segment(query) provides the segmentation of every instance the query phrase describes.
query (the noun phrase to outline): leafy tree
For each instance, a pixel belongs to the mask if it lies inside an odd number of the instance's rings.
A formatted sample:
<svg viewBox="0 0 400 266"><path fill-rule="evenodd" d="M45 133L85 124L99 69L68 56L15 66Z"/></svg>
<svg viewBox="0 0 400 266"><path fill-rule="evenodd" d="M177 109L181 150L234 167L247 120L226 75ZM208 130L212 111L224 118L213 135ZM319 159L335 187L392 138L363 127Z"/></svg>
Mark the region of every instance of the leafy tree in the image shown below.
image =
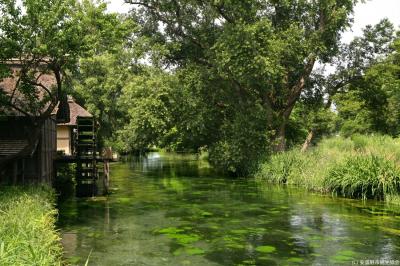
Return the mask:
<svg viewBox="0 0 400 266"><path fill-rule="evenodd" d="M179 149L191 149L208 148L210 161L216 166L230 172L246 174L262 156L268 154L272 146L276 150L284 150L287 144L287 138L292 143L295 130L300 130L290 117L304 90L317 60L327 62L338 52L340 34L350 23L349 17L356 1L274 1L203 1L181 0L168 1L162 0L140 1L126 0L134 6L131 15L141 25L140 37L148 43L147 59L156 66L164 67L178 80L169 92L172 102L178 103L170 107L165 131L156 142L163 146ZM158 113L151 116L158 117Z"/></svg>
<svg viewBox="0 0 400 266"><path fill-rule="evenodd" d="M128 152L135 151L142 151L155 145L160 146L162 138L171 130L170 117L171 104L180 104L172 102L171 89L174 82L174 78L168 74L149 68L151 69L145 69L141 75L132 76L127 86L123 87L121 96L119 100L119 106L123 108L128 112L127 117L128 121L122 128L117 131L118 138L117 143L117 148L122 151Z"/></svg>
<svg viewBox="0 0 400 266"><path fill-rule="evenodd" d="M152 39L170 49L164 59L165 64L183 68L193 64L203 68L203 71L210 73L222 82L233 97L237 97L238 104L254 100L261 103L267 117L267 127L272 133L272 139L276 141L276 150L284 150L286 143L285 138L287 125L291 114L301 94L317 60L326 61L337 52L340 34L349 24L349 15L352 11L355 1L350 0L308 1L287 0L283 1L198 1L184 0L164 1L160 0L142 1L127 1L138 7L132 10L133 14L143 26L143 34L155 33ZM212 85L209 90L215 90Z"/></svg>
<svg viewBox="0 0 400 266"><path fill-rule="evenodd" d="M62 90L62 75L64 70L76 64L79 50L82 44L81 37L82 29L73 17L79 8L73 0L53 0L49 1L35 0L22 0L22 6L18 6L16 1L4 0L0 2L0 73L0 79L13 75L13 71L10 67L10 59L16 60L19 66L18 80L12 94L0 90L0 101L2 105L26 115L39 124L49 116L57 104ZM40 82L40 77L47 74L55 77L54 86Z"/></svg>
<svg viewBox="0 0 400 266"><path fill-rule="evenodd" d="M395 31L393 25L386 19L384 19L376 25L372 26L370 25L365 28L361 37L356 37L353 41L348 44L341 44L337 55L333 57L330 63L330 67L335 69L331 74L327 75L314 73L302 96L302 102L306 103L308 111L302 112L301 117L309 122L307 126L308 130L307 137L302 150L306 150L311 143L316 141L315 136L332 133L336 126L342 127L343 130L349 134L353 132L365 132L370 122L370 113L366 112L355 98L357 93L351 91L355 84L362 82L366 71L373 65L384 59L387 55L393 51L392 43L395 36ZM334 117L331 111L332 103L335 103L342 112L342 125L336 125L338 121Z"/></svg>
<svg viewBox="0 0 400 266"><path fill-rule="evenodd" d="M63 87L63 81L66 71L75 67L83 44L81 37L84 29L75 16L79 11L79 6L75 0L24 0L20 2L11 0L1 0L0 5L0 80L10 77L17 82L8 82L12 87L0 88L0 114L18 113L26 117L31 129L28 136L28 149L34 146L37 139L40 135L41 126L50 116L62 97ZM1 167L19 154L2 158L0 163Z"/></svg>
<svg viewBox="0 0 400 266"><path fill-rule="evenodd" d="M79 60L79 67L72 77L70 83L73 89L70 93L74 94L79 101L95 116L100 126L99 130L100 144L105 145L112 145L113 139L116 138L115 132L126 124L126 108L118 104L123 89L129 82L137 67L133 62L135 55L133 49L134 42L132 38L137 28L131 19L114 13L108 13L106 4L102 2L98 3L94 3L91 1L86 0L82 2L81 12L79 15L81 21L86 28L84 37L85 49Z"/></svg>
<svg viewBox="0 0 400 266"><path fill-rule="evenodd" d="M115 137L115 132L126 123L126 108L119 105L119 100L122 94L122 91L129 81L130 77L129 64L126 58L120 57L123 55L116 55L105 53L104 54L86 58L81 58L80 63L79 74L75 75L72 81L73 89L72 93L76 96L77 100L83 104L91 114L95 116L99 125L99 130L98 134L101 145L112 146L112 141Z"/></svg>
<svg viewBox="0 0 400 266"><path fill-rule="evenodd" d="M381 60L369 66L362 78L356 82L352 82L345 92L337 95L336 99L339 115L342 121L342 126L341 130L344 135L350 135L354 133L370 133L377 132L394 136L400 135L399 113L400 99L400 62L399 57L400 51L399 38L391 44L392 53L389 54L387 58Z"/></svg>

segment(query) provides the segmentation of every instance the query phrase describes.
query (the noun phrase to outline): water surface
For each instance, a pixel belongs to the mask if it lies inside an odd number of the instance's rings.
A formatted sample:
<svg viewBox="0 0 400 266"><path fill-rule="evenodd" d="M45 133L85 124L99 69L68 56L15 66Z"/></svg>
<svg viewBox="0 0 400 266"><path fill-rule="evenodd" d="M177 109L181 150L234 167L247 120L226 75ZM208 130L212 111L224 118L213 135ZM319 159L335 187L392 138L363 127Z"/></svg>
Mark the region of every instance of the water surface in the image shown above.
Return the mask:
<svg viewBox="0 0 400 266"><path fill-rule="evenodd" d="M311 193L297 188L286 188L261 184L251 179L231 179L221 177L213 173L206 162L197 160L195 156L151 153L147 158L142 158L130 163L118 163L112 166L112 194L107 198L73 199L60 204L59 226L67 260L74 265L83 265L90 254L90 265L298 265L324 265L361 263L366 260L387 260L390 264L400 261L400 213L380 203L338 199Z"/></svg>

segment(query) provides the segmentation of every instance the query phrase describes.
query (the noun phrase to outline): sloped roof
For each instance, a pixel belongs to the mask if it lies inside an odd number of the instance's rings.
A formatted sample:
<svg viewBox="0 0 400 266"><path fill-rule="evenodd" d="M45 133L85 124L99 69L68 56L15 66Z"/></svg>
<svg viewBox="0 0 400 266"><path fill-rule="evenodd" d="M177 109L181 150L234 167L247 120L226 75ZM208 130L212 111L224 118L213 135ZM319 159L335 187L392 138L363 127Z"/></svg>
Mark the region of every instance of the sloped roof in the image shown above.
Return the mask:
<svg viewBox="0 0 400 266"><path fill-rule="evenodd" d="M20 64L13 62L8 64L12 72L11 77L3 78L5 79L0 79L0 90L4 92L8 97L13 97L13 104L23 109L30 103L30 99L27 99L19 90L15 90L18 81L18 77L20 74L21 67ZM37 80L35 81L40 84L49 89L57 85L57 82L55 76L50 74L45 74L38 72L36 76ZM0 113L4 113L8 115L13 115L18 116L23 114L11 108L8 108L4 106L0 106ZM45 95L45 91L38 86L39 99L43 99ZM57 110L53 110L53 114L55 114Z"/></svg>
<svg viewBox="0 0 400 266"><path fill-rule="evenodd" d="M94 117L89 112L77 103L75 101L71 96L68 96L68 105L70 116L69 122L67 123L59 123L59 125L62 125L73 126L77 125L77 118L80 117Z"/></svg>

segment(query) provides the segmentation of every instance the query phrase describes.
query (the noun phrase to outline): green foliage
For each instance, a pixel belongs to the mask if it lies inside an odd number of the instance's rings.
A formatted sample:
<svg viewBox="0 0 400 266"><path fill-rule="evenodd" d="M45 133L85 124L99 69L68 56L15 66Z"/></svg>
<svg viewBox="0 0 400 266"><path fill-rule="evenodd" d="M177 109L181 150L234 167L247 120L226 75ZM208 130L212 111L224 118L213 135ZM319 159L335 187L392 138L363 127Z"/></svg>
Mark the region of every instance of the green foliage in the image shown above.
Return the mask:
<svg viewBox="0 0 400 266"><path fill-rule="evenodd" d="M53 0L49 1L39 0L26 0L19 2L6 0L0 2L0 45L1 49L0 54L0 77L3 78L11 73L9 69L9 60L18 59L21 71L18 76L18 81L15 86L16 93L8 94L0 89L0 104L13 111L17 110L27 116L41 116L48 117L57 104L62 89L61 78L63 71L73 68L77 62L82 44L81 38L82 28L75 16L79 7L74 0ZM37 77L44 74L53 74L56 80L55 84L42 84Z"/></svg>
<svg viewBox="0 0 400 266"><path fill-rule="evenodd" d="M399 90L400 86L400 60L399 62L400 47L398 38L389 44L391 49L387 48L390 52L386 58L381 58L368 66L365 70L365 73L359 78L350 83L349 87L334 98L336 103L341 125L341 131L345 136L349 136L355 133L366 133L377 132L397 137L400 133L400 115L398 110L398 106L400 102Z"/></svg>
<svg viewBox="0 0 400 266"><path fill-rule="evenodd" d="M59 199L63 200L75 195L75 187L76 183L75 182L76 164L63 164L59 163L58 165L57 163L57 175L54 181L53 186L57 194L58 198Z"/></svg>
<svg viewBox="0 0 400 266"><path fill-rule="evenodd" d="M173 91L171 91L175 84L174 77L168 74L151 69L147 69L140 75L132 77L129 84L123 88L119 103L127 112L128 121L121 130L117 130L119 149L126 152L137 150L144 150L155 145L161 146L160 144L163 138L168 132L172 130L172 126L170 122L172 106L174 105L173 98Z"/></svg>
<svg viewBox="0 0 400 266"><path fill-rule="evenodd" d="M70 0L24 0L19 2L6 0L0 2L0 48L0 79L10 75L9 66L9 60L17 59L21 69L16 87L17 93L7 94L0 90L0 105L17 110L25 115L34 117L40 115L48 117L65 93L67 88L71 88L71 76L75 77L80 69L79 64L79 59L97 55L108 51L113 53L124 48L134 25L114 14L107 14L106 5L101 1L86 0L82 1ZM38 82L37 76L44 74L53 75L57 82L51 86Z"/></svg>
<svg viewBox="0 0 400 266"><path fill-rule="evenodd" d="M299 174L298 170L302 168L307 160L299 153L301 152L293 150L286 152L280 153L273 156L269 159L268 163L262 164L260 172L261 172L263 177L268 177L266 180L269 182L285 184L295 176Z"/></svg>
<svg viewBox="0 0 400 266"><path fill-rule="evenodd" d="M254 171L259 162L268 154L269 142L268 144L269 137L265 128L266 126L266 116L260 111L261 107L259 106L254 106L237 113L229 120L224 121L222 127L220 140L210 145L209 150L209 159L212 165L220 169L235 175L247 175Z"/></svg>
<svg viewBox="0 0 400 266"><path fill-rule="evenodd" d="M384 132L384 126L382 123L382 115L385 103L382 93L375 91L363 91L365 86L364 81L365 73L371 68L393 52L392 44L395 38L395 30L393 24L386 19L384 19L374 26L368 25L363 30L363 35L356 38L348 44L341 44L339 48L339 52L334 56L330 63L336 71L328 75L324 68L318 69L313 72L310 79L307 83L300 100L301 105L296 105L293 118L296 122L301 124L306 127L313 138L311 143L315 144L321 137L340 131L345 136L350 136L355 133ZM367 108L369 99L374 99L375 112L371 112L371 108ZM368 82L367 86L371 86L371 82ZM337 112L332 112L333 107ZM355 89L356 86L363 89Z"/></svg>
<svg viewBox="0 0 400 266"><path fill-rule="evenodd" d="M345 197L366 198L384 198L388 200L395 199L400 192L400 171L397 166L400 164L400 140L385 136L370 136L356 135L351 138L346 139L339 137L335 137L323 140L314 148L304 153L298 150L293 150L271 156L271 158L261 165L256 175L257 179L263 180L269 182L302 186L308 189L324 192L332 192Z"/></svg>
<svg viewBox="0 0 400 266"><path fill-rule="evenodd" d="M109 146L113 145L113 141L116 137L116 131L120 128L127 122L126 113L126 108L119 103L123 88L126 86L131 77L128 66L127 58L123 58L124 52L116 55L106 52L102 54L86 58L80 59L80 69L79 74L73 79L74 91L73 93L79 102L83 103L89 112L95 116L99 123L99 128L100 144Z"/></svg>
<svg viewBox="0 0 400 266"><path fill-rule="evenodd" d="M325 179L325 185L327 189L333 193L347 197L354 198L371 199L369 198L384 199L386 195L398 194L400 191L400 171L396 165L391 161L377 156L370 155L368 156L363 156L349 157L342 163L333 167L329 172Z"/></svg>
<svg viewBox="0 0 400 266"><path fill-rule="evenodd" d="M60 239L54 224L57 213L53 205L54 197L52 192L49 188L39 187L4 187L0 189L0 264L5 266L22 265L43 265L45 266L62 265L62 249L60 243Z"/></svg>
<svg viewBox="0 0 400 266"><path fill-rule="evenodd" d="M342 1L211 1L201 2L181 0L171 2L163 0L129 2L134 5L132 15L141 27L140 36L151 44L148 53L150 60L154 54L161 55L155 64L167 67L173 66L172 73L177 73L178 85L183 91L177 101L182 107L171 112L173 126L166 130L169 137L160 142L170 143L172 148L188 147L195 149L206 146L210 151L210 160L216 166L230 172L247 172L260 158L260 150L264 148L264 154L268 153L274 143L280 150L285 148L286 128L298 129L297 124L290 121L292 110L298 101L317 59L326 62L337 53L340 33L350 24L350 17L355 1L350 0ZM253 125L253 120L263 123L257 126ZM194 119L187 119L186 114L190 114ZM248 106L256 106L251 111ZM297 138L293 137L293 142L298 142ZM288 134L295 135L292 130Z"/></svg>

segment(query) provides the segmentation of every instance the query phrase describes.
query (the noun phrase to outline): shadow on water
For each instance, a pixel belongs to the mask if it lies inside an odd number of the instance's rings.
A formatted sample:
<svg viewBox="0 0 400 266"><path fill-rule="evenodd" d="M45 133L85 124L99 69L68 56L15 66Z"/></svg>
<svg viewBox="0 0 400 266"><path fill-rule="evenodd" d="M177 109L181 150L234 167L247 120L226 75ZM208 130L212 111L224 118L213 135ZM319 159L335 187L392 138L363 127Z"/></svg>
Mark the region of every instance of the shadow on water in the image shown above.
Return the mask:
<svg viewBox="0 0 400 266"><path fill-rule="evenodd" d="M206 162L199 160L193 155L185 155L152 153L147 157L138 158L127 163L117 163L112 166L112 193L108 198L74 199L60 203L59 226L62 233L65 256L71 264L82 265L91 251L90 265L271 265L350 264L355 260L379 259L400 260L400 213L386 208L382 203L339 199L313 194L297 188L286 188L261 184L251 179L229 179L221 177L214 173Z"/></svg>

